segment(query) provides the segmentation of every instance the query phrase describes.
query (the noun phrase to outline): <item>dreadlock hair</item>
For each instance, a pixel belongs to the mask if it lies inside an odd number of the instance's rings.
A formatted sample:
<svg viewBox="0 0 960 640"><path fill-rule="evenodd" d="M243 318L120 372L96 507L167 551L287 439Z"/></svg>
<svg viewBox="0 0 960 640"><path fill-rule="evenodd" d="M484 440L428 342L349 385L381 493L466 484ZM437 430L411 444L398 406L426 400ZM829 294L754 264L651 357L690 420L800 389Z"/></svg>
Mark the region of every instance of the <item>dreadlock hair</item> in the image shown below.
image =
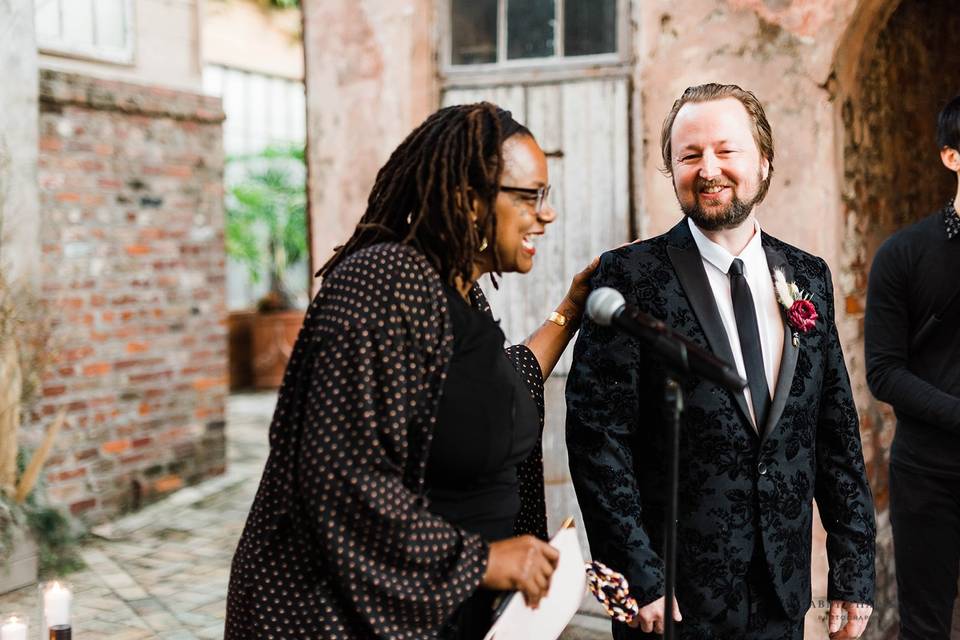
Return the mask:
<svg viewBox="0 0 960 640"><path fill-rule="evenodd" d="M335 249L335 254L318 270L317 276L326 276L346 257L363 248L385 241L399 242L417 248L448 283L453 284L458 276L465 282L472 279L474 263L484 239L495 245L497 228L494 209L503 167L502 144L509 137L516 134L531 135L528 129L513 120L510 113L486 102L443 108L430 116L399 145L378 173L363 216L348 241ZM473 197L485 215L473 222ZM500 258L493 248L494 272L500 274Z"/></svg>

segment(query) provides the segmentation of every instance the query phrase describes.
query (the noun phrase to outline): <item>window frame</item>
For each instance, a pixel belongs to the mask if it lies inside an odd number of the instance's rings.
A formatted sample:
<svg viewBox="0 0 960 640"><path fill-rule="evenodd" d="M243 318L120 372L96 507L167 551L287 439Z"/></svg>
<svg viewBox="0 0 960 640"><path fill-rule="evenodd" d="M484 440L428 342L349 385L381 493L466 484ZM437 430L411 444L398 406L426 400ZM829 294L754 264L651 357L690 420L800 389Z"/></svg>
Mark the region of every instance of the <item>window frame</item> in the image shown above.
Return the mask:
<svg viewBox="0 0 960 640"><path fill-rule="evenodd" d="M553 56L546 57L507 59L507 39L506 0L497 0L497 61L490 63L468 64L452 64L452 28L453 0L438 0L440 5L438 15L441 19L439 26L440 75L448 79L466 79L473 76L484 76L503 72L556 71L572 71L602 67L621 67L629 62L629 22L630 0L616 0L615 18L616 22L616 50L608 53L568 56L564 56L564 16L565 0L553 0L555 8L554 36L555 52Z"/></svg>
<svg viewBox="0 0 960 640"><path fill-rule="evenodd" d="M88 45L67 43L62 38L58 40L46 40L37 33L37 46L40 53L48 55L128 66L135 66L135 27L136 23L135 4L133 0L121 0L124 13L124 39L125 45L121 47L114 47L92 44ZM62 34L63 4L73 0L36 0L40 2L47 1L56 2L61 32ZM93 24L96 31L97 26L95 16ZM91 8L97 1L93 0Z"/></svg>

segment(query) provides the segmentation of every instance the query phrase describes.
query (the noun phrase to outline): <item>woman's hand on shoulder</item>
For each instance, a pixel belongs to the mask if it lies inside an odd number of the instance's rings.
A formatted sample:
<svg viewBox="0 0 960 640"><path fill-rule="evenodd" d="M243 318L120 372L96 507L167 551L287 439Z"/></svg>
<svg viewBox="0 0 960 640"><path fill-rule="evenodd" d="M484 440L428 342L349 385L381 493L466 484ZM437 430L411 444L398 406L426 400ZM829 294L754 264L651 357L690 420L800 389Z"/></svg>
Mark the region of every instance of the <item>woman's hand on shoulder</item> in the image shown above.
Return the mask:
<svg viewBox="0 0 960 640"><path fill-rule="evenodd" d="M574 276L566 297L570 302L582 311L586 303L586 300L590 292L590 280L598 267L600 258L597 256L585 268Z"/></svg>

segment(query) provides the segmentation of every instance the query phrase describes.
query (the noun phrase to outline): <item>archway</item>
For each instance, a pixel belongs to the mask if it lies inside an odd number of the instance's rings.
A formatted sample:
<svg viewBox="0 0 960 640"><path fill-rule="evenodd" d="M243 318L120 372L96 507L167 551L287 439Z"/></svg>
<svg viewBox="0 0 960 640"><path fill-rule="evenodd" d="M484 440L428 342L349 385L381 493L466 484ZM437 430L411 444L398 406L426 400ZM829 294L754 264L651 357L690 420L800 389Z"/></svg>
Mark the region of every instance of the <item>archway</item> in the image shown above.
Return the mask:
<svg viewBox="0 0 960 640"><path fill-rule="evenodd" d="M955 178L942 167L935 141L936 115L945 103L960 92L960 48L956 48L956 35L960 30L960 8L954 0L863 0L845 39L838 49L835 71L837 99L842 126L843 203L845 214L844 261L838 294L845 297L848 316L857 320L855 339L846 346L862 363L863 337L862 315L865 304L867 275L877 248L891 233L926 216L943 205L956 189ZM888 507L887 466L895 422L892 412L865 393L859 400L866 448L871 451L871 480L879 512L884 513ZM880 537L877 614L885 619L895 615L895 603L886 597L893 582L893 561L889 538Z"/></svg>

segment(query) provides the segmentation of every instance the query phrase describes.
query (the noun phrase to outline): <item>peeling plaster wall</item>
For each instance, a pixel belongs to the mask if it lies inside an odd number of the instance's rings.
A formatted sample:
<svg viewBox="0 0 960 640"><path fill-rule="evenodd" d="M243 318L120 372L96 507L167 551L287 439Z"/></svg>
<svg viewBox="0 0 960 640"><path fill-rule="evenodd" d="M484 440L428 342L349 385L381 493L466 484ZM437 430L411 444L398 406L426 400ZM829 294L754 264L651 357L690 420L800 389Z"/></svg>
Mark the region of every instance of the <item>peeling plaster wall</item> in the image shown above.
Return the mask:
<svg viewBox="0 0 960 640"><path fill-rule="evenodd" d="M39 274L40 249L37 180L38 134L38 75L34 23L33 3L16 0L0 0L0 64L4 77L0 85L0 268L11 278L21 277L36 278Z"/></svg>
<svg viewBox="0 0 960 640"><path fill-rule="evenodd" d="M327 0L304 3L308 132L308 160L311 240L314 271L329 258L334 247L345 242L365 209L366 199L378 170L408 133L438 106L438 90L435 79L433 27L435 23L433 0Z"/></svg>
<svg viewBox="0 0 960 640"><path fill-rule="evenodd" d="M876 249L891 233L922 218L943 205L956 191L956 178L942 167L935 141L936 116L944 104L960 91L960 52L952 36L960 31L960 13L954 0L904 0L890 16L885 26L877 31L874 45L865 51L854 83L850 83L839 100L843 125L843 179L844 261L848 351L863 352L863 321L868 273ZM890 406L875 401L865 388L863 363L855 362L850 373L857 387L864 435L872 435L870 446L880 464L873 465L871 478L878 509L886 510L889 503L887 465L896 422ZM890 583L893 579L892 557L878 567ZM955 637L960 637L960 606L957 610ZM892 584L886 595L889 602L894 602ZM890 546L887 539L879 542Z"/></svg>
<svg viewBox="0 0 960 640"><path fill-rule="evenodd" d="M936 116L944 104L960 91L960 51L943 36L960 32L960 15L953 0L906 0L878 35L875 49L864 58L858 82L842 101L844 172L843 207L847 225L845 255L851 278L846 305L857 346L862 345L862 323L869 266L876 249L891 233L922 218L943 205L956 192L956 178L942 166L935 140ZM887 459L894 419L886 409L868 401L870 418L876 421L882 456ZM886 481L884 477L877 502L886 507Z"/></svg>
<svg viewBox="0 0 960 640"><path fill-rule="evenodd" d="M834 107L824 86L829 78L835 44L852 10L853 1L790 1L730 0L723 2L657 0L645 3L636 55L640 62L638 72L643 97L645 161L634 168L646 194L646 218L643 223L644 236L667 230L680 216L669 179L658 172L661 167L659 141L661 124L672 104L687 86L708 82L735 83L753 91L765 105L773 128L776 152L775 175L769 195L759 214L766 230L828 259L838 257L839 220L831 221L824 213L835 210L838 195Z"/></svg>

